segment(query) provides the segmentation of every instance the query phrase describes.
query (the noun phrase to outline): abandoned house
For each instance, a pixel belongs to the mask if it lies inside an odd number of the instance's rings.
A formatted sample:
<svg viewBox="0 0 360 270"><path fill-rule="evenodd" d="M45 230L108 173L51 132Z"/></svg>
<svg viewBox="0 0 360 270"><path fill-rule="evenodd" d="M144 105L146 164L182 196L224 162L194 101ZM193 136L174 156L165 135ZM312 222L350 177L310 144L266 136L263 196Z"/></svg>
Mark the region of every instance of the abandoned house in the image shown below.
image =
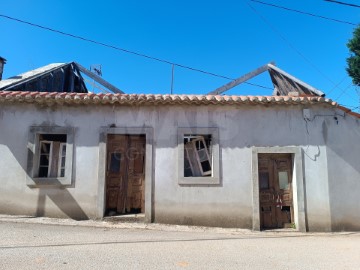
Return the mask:
<svg viewBox="0 0 360 270"><path fill-rule="evenodd" d="M360 230L360 205L359 201L360 183L360 115L349 110L326 98L322 92L310 86L271 64L266 65L204 95L157 95L127 94L76 63L50 65L0 81L0 213L80 219L96 219L115 214L144 213L146 222L246 228L255 230L290 227L300 231L325 231ZM269 72L274 88L273 94L268 96L225 96L225 91L265 71ZM84 75L109 93L91 93Z"/></svg>

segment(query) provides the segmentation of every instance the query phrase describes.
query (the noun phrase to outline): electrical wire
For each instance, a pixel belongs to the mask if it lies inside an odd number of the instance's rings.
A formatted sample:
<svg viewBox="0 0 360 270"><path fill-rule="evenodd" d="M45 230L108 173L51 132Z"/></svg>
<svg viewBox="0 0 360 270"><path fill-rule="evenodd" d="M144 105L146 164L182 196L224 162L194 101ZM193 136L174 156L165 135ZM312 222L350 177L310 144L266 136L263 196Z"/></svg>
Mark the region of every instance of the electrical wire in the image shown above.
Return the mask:
<svg viewBox="0 0 360 270"><path fill-rule="evenodd" d="M325 78L331 82L335 85L337 85L327 76L318 68L306 57L287 40L283 34L282 34L263 16L251 5L248 2L247 4L253 11L256 14L271 28L273 32L277 34L288 46L302 58L310 65L320 74Z"/></svg>
<svg viewBox="0 0 360 270"><path fill-rule="evenodd" d="M280 32L262 15L248 2L246 2L246 3L253 12L258 16L259 16L262 21L270 27L272 31L280 37L288 46L290 48L300 56L306 62L315 70L327 80L335 86L332 90L333 90L337 88L344 91L344 90L339 87L339 84L337 84L314 64L303 54L287 39L286 39L284 35ZM249 0L252 1L256 1L254 0Z"/></svg>
<svg viewBox="0 0 360 270"><path fill-rule="evenodd" d="M337 98L334 99L334 101L338 101L336 100L340 99L341 95L342 97L350 87L354 85L353 84L352 82L345 88L344 88Z"/></svg>
<svg viewBox="0 0 360 270"><path fill-rule="evenodd" d="M249 1L253 2L269 6L285 10L302 14L311 16L336 22L350 25L357 26L357 24L351 22L345 21L340 20L332 18L314 14L302 11L289 8L282 6L277 5L256 0L251 0Z"/></svg>
<svg viewBox="0 0 360 270"><path fill-rule="evenodd" d="M353 7L360 8L360 6L355 4L347 3L338 1L328 0L324 0L324 1L333 3L338 4L349 6Z"/></svg>
<svg viewBox="0 0 360 270"><path fill-rule="evenodd" d="M359 108L360 106L347 105L347 104L338 103L339 105L347 108L352 110L353 111Z"/></svg>
<svg viewBox="0 0 360 270"><path fill-rule="evenodd" d="M49 31L66 36L67 36L84 41L116 50L131 54L149 59L175 66L193 71L199 72L204 74L229 80L234 81L232 80L236 80L227 76L221 75L211 72L206 71L188 66L180 64L159 58L151 56L141 53L133 51L119 47L101 42L91 39L76 35L48 27L37 24L19 19L2 14L0 14L0 18L1 17L18 22ZM273 88L257 84L247 82L243 82L246 84L266 89L270 89L273 90Z"/></svg>
<svg viewBox="0 0 360 270"><path fill-rule="evenodd" d="M338 83L333 87L331 88L333 89L331 89L325 94L329 95L347 78L347 75L345 75L339 83Z"/></svg>

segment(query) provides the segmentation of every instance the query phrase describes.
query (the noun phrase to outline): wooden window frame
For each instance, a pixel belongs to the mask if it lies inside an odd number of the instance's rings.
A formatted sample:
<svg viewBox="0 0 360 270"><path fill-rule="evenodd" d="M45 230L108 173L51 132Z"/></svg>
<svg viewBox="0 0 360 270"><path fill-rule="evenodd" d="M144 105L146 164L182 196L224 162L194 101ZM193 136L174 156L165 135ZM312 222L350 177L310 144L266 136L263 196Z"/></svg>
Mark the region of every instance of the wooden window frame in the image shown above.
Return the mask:
<svg viewBox="0 0 360 270"><path fill-rule="evenodd" d="M189 152L189 148L192 148L193 151L195 155L195 159L197 164L197 168L201 175L195 176L193 177L202 177L212 175L212 171L213 163L212 165L213 160L209 153L210 152L207 146L206 145L204 137L200 135L197 135L198 138L192 138L194 139L186 144L187 145L189 144L190 147L188 147L184 145L184 159L187 159L191 170L193 175L195 175L196 174L193 162L191 162L192 157L190 156ZM207 161L210 163L210 167L211 167L209 171L204 171L201 164L203 161ZM207 158L203 160L202 161L198 151L202 151L203 149ZM204 148L202 149L197 149L197 143L203 142Z"/></svg>
<svg viewBox="0 0 360 270"><path fill-rule="evenodd" d="M42 156L41 152L41 148L43 143L50 144L50 147L48 155L49 155L48 168L48 172L46 177L42 177L38 176L40 178L49 178L51 177L51 173L54 165L54 160L58 160L55 168L56 170L56 176L54 177L63 177L65 176L61 176L61 171L63 168L65 173L66 169L66 165L62 166L62 158L64 157L65 159L65 165L66 163L66 154L65 152L65 156L62 155L62 151L65 146L65 150L66 148L66 143L57 141L47 140L41 140L39 141L39 145L38 166L38 171L37 175L41 174L40 173L40 167L42 167L41 162L41 156ZM54 145L55 145L58 144L59 148L57 152L55 153L54 149Z"/></svg>
<svg viewBox="0 0 360 270"><path fill-rule="evenodd" d="M178 183L181 185L220 185L220 174L219 170L220 164L219 136L219 129L215 127L195 128L184 128L180 127L182 128L178 128L178 164L177 168L178 172ZM207 152L208 152L209 161L212 167L211 175L196 176L192 176L184 177L184 166L185 152L184 137L189 134L200 135L210 135L212 142Z"/></svg>
<svg viewBox="0 0 360 270"><path fill-rule="evenodd" d="M28 146L27 148L28 152L26 183L30 187L53 186L73 186L73 155L74 133L74 128L70 127L37 126L32 126L29 131ZM66 142L59 142L58 160L55 177L50 177L53 152L53 145L54 141L48 140L41 140L41 135L51 135L54 134L61 134L66 135ZM42 142L51 143L49 162L48 177L38 177L40 164L40 148ZM66 148L65 161L65 166L61 167L62 148L63 150L64 144ZM63 177L61 177L61 169L65 169L65 173Z"/></svg>
<svg viewBox="0 0 360 270"><path fill-rule="evenodd" d="M42 167L41 162L41 158L42 154L41 152L42 144L50 144L49 153L48 152L49 157L48 166L47 165L48 171L46 178L50 177L51 167L52 167L53 147L53 141L44 140L40 140L42 141L39 141L39 147L38 164L39 165L37 171L39 172L37 173L39 176L40 172L40 168ZM40 177L43 178L45 177ZM44 165L43 167L45 167Z"/></svg>
<svg viewBox="0 0 360 270"><path fill-rule="evenodd" d="M65 177L66 169L66 143L60 142L58 158L59 158L58 161L58 174L57 172L58 177ZM65 158L65 163L63 167L62 165L62 158L64 157ZM61 176L61 170L64 169L64 176ZM62 152L64 151L62 151L65 146L65 156L63 156L63 155Z"/></svg>

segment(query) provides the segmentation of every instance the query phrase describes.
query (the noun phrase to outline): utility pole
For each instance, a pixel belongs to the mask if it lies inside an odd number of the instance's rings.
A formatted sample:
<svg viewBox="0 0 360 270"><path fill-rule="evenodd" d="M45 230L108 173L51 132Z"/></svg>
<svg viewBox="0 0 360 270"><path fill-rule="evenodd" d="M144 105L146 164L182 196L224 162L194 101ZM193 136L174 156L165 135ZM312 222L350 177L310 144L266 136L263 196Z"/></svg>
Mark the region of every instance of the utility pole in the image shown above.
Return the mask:
<svg viewBox="0 0 360 270"><path fill-rule="evenodd" d="M171 96L173 94L173 90L174 80L174 64L172 64L172 70L171 85Z"/></svg>

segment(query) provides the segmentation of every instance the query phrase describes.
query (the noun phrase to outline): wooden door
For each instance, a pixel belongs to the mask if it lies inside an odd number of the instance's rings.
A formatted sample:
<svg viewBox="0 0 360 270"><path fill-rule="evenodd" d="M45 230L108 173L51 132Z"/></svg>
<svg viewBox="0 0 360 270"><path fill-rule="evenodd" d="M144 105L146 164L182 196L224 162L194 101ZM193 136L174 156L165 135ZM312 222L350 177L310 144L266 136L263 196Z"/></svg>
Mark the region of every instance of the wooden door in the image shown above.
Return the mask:
<svg viewBox="0 0 360 270"><path fill-rule="evenodd" d="M126 206L126 212L144 212L145 206L144 208L145 200L145 196L144 188L145 190L144 182L145 172L144 168L145 162L145 136L129 136L129 146L127 158L128 158L128 171L127 175L128 179L127 195Z"/></svg>
<svg viewBox="0 0 360 270"><path fill-rule="evenodd" d="M135 212L144 212L144 188L145 172L144 168L145 156L145 136L141 135L108 135L107 145L106 196L106 214L121 214Z"/></svg>
<svg viewBox="0 0 360 270"><path fill-rule="evenodd" d="M292 176L292 161L291 154L259 154L258 158L259 178L259 188L260 210L260 223L261 229L280 228L290 227L294 221L293 216Z"/></svg>

